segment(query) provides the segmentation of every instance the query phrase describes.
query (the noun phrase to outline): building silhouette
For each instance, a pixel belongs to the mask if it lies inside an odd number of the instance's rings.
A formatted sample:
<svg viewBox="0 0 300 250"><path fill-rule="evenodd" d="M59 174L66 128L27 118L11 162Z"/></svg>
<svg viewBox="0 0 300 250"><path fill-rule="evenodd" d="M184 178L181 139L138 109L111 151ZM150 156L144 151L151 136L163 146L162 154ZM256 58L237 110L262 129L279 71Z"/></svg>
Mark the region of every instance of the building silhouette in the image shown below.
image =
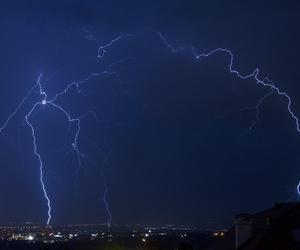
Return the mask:
<svg viewBox="0 0 300 250"><path fill-rule="evenodd" d="M221 239L212 247L208 250L269 250L300 250L300 203L276 203L272 208L253 214L240 214L235 217L235 226L226 233L226 236Z"/></svg>

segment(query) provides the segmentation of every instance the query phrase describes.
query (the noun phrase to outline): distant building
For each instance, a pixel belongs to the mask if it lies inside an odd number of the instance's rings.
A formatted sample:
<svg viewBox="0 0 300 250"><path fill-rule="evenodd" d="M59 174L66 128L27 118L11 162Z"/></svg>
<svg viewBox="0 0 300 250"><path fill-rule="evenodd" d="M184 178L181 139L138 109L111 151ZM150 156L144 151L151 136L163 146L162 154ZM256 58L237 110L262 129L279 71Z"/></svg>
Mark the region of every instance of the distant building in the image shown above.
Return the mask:
<svg viewBox="0 0 300 250"><path fill-rule="evenodd" d="M208 250L285 250L300 250L300 203L277 203L275 206L267 210L253 214L240 214L235 217L235 226L227 232L225 236L221 239L212 247Z"/></svg>

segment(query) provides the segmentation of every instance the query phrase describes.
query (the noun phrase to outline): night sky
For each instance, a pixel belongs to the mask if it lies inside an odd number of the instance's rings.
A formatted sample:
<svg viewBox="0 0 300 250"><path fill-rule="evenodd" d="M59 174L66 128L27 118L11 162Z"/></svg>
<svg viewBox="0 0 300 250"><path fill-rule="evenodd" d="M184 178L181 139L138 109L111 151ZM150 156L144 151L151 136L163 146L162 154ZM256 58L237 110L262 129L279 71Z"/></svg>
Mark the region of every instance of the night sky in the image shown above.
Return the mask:
<svg viewBox="0 0 300 250"><path fill-rule="evenodd" d="M299 25L300 21L300 4L298 0L276 1L216 1L185 0L147 1L0 1L0 52L1 58L0 77L0 121L2 125L43 72L42 85L49 97L64 89L68 83L83 79L94 72L101 72L114 62L122 61L113 67L120 77L106 75L94 78L82 85L80 94L74 88L58 101L73 117L79 117L92 109L98 120L90 113L82 119L78 147L89 160L83 159L80 168L71 145L75 130L62 113L48 105L38 108L30 118L36 132L38 150L44 162L45 183L52 205L52 224L96 222L107 222L107 214L102 200L105 181L109 188L107 199L112 213L112 222L120 224L167 224L206 225L211 222L221 225L230 225L235 214L242 212L252 212L272 206L274 202L297 201L296 187L300 178L300 138L294 122L287 110L287 100L273 93L260 108L260 118L255 127L249 130L256 118L256 110L232 111L254 106L270 89L261 87L253 80L241 80L228 72L229 57L222 53L196 61L192 51L207 52L218 47L228 48L235 53L234 67L246 74L259 67L263 76L269 76L279 88L287 92L293 100L292 110L300 116L300 45ZM33 143L30 129L25 122L25 116L36 102L42 100L36 88L0 135L1 174L0 179L0 224L31 221L45 224L47 217L47 208L39 180L39 163L33 152ZM112 45L100 61L97 57L98 47L123 34L136 34L136 37L127 37ZM155 32L160 31L174 47L185 47L173 54ZM101 168L106 178L101 176Z"/></svg>

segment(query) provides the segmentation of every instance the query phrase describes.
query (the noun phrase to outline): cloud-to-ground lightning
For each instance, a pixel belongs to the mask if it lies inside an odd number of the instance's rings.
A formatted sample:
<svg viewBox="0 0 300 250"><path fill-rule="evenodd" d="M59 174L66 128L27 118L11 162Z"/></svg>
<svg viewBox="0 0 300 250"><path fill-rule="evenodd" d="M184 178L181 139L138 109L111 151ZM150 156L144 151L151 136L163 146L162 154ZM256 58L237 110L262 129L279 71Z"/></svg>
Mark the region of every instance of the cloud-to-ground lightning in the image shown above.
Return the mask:
<svg viewBox="0 0 300 250"><path fill-rule="evenodd" d="M81 158L87 159L84 154L80 152L78 145L78 140L81 128L80 125L81 120L85 115L78 117L72 117L69 112L56 102L56 100L68 94L69 90L75 87L80 94L80 86L93 78L102 76L103 75L110 75L115 77L120 80L119 76L113 69L114 66L127 60L126 58L113 63L102 72L95 72L90 74L86 77L78 81L74 81L69 84L59 92L54 95L50 100L47 94L43 88L42 83L42 79L43 73L39 74L38 78L36 82L15 109L8 117L0 129L0 133L6 128L11 120L17 113L29 98L35 89L38 89L41 100L33 104L31 109L24 117L26 123L30 128L33 140L33 152L39 161L40 181L43 193L47 203L47 215L48 213L46 224L49 225L52 217L52 210L51 203L44 180L44 165L41 154L38 151L38 139L37 139L34 125L30 122L30 118L39 106L51 106L64 114L68 122L76 124L76 130L73 138L72 147L76 153L79 166L81 165ZM102 59L106 51L110 46L124 38L128 37L132 37L135 35L128 34L120 36L103 46L98 46L97 58ZM105 188L103 196L103 200L108 216L108 225L110 225L112 216L109 207L108 200L107 202L108 188L105 180L104 186ZM104 175L101 171L101 174L104 178ZM96 116L94 112L92 112L95 117Z"/></svg>
<svg viewBox="0 0 300 250"><path fill-rule="evenodd" d="M0 128L0 133L6 128L11 120L20 110L24 103L28 101L36 88L39 92L40 100L34 103L29 111L25 115L24 119L31 131L33 142L33 152L39 162L40 177L40 181L45 200L47 201L48 213L46 224L49 225L52 217L52 204L47 192L47 188L44 181L44 165L42 157L38 150L38 138L36 137L35 126L30 120L32 114L36 111L39 106L49 106L64 114L68 123L71 124L75 124L76 128L73 138L72 144L72 148L75 152L77 156L78 164L81 165L81 161L85 160L93 165L97 165L95 161L91 160L88 156L79 150L79 140L81 129L81 121L87 114L92 113L96 118L96 114L92 111L87 111L87 113L78 117L74 117L60 104L58 104L57 100L68 95L69 91L74 88L79 94L80 92L81 85L95 78L105 75L109 75L115 77L120 80L119 74L112 69L117 64L125 62L127 59L122 59L112 64L102 72L94 72L90 74L83 79L66 84L62 90L54 94L51 99L43 88L42 79L42 74L39 75L37 81L32 87L15 109L8 117ZM259 118L260 107L263 103L271 94L276 93L280 96L284 97L287 101L287 108L288 112L295 123L296 130L300 133L299 119L298 118L292 109L292 102L291 98L288 94L277 87L275 83L268 78L261 78L259 69L255 68L253 72L244 75L234 67L234 55L231 50L223 48L218 48L209 52L199 54L193 49L193 58L199 61L205 58L210 57L218 53L222 53L229 57L228 71L243 80L248 79L253 79L254 82L262 87L268 88L270 90L264 96L260 98L255 106L247 108L246 109L256 110L256 121L251 125L250 130L252 130L256 124ZM127 34L119 36L104 45L100 45L96 38L93 35L89 34L91 38L97 42L97 58L101 60L105 55L108 49L113 45L120 42L125 38L133 38L137 36L132 34ZM158 37L171 53L180 53L185 51L185 47L175 47L168 42L168 41L161 33L157 32ZM112 218L112 216L107 199L108 193L108 186L106 180L104 181L104 189L103 200L108 217L108 225L110 225ZM298 194L300 195L300 181L297 187ZM105 178L102 168L101 171L101 175Z"/></svg>

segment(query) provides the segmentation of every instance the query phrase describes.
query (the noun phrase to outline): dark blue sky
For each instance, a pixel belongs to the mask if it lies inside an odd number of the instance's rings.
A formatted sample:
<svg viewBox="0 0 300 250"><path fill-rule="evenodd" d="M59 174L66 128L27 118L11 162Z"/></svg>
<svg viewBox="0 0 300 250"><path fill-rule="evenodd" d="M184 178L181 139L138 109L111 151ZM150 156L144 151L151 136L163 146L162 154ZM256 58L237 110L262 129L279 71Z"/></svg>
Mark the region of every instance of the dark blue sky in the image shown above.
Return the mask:
<svg viewBox="0 0 300 250"><path fill-rule="evenodd" d="M69 127L63 114L48 106L39 109L31 118L36 130L39 151L45 164L45 183L52 202L53 223L105 222L107 217L103 204L104 181L99 172L100 167L104 164L109 190L108 200L115 223L146 223L151 224L174 223L204 225L212 220L223 226L230 224L234 214L247 211L255 211L272 205L275 201L297 200L295 189L300 177L300 139L293 121L287 111L286 100L274 94L261 107L260 120L250 134L249 128L255 119L256 111L238 112L219 118L230 110L253 106L269 91L250 80L242 81L228 73L228 56L219 54L197 62L189 50L174 54L167 49L154 31L160 31L175 46L195 47L201 53L220 47L231 49L236 54L234 66L246 74L257 67L292 97L294 113L300 114L299 34L300 4L296 1L174 1L62 1L2 1L0 11L1 47L0 120L2 124L35 82L39 74L43 72L42 84L48 95L52 96L72 81L83 79L91 73L103 71L108 65L121 59L128 59L113 68L120 74L121 82L110 76L99 77L87 82L81 89L81 94L72 91L58 102L75 118L91 109L96 113L100 121L95 121L91 115L83 118L79 144L81 151L93 160L95 164L84 160L80 171L71 145L75 127ZM33 155L30 129L25 125L24 117L40 97L36 90L1 134L0 141L1 176L0 181L0 223L32 221L45 223L47 208L40 185L38 160ZM97 44L89 34L93 34L100 44L105 44L116 37L127 33L139 35L134 38L126 38L112 46L101 61L97 58Z"/></svg>

